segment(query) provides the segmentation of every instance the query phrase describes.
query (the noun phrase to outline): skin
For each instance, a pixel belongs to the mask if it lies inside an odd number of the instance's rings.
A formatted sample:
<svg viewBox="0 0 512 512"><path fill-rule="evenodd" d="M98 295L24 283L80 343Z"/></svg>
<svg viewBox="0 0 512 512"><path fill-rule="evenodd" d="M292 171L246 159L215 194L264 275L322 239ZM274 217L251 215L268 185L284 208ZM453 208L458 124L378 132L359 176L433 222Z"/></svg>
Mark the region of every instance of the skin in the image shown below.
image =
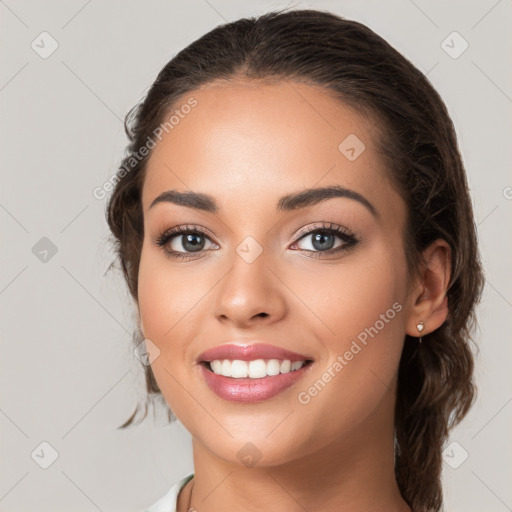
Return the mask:
<svg viewBox="0 0 512 512"><path fill-rule="evenodd" d="M449 279L449 247L440 239L424 251L427 261L416 280L408 282L402 236L407 206L387 178L383 162L375 150L373 122L338 101L320 88L290 82L262 83L239 81L213 83L191 94L199 104L156 145L149 160L143 188L144 236L139 275L138 304L143 334L161 350L151 366L167 403L192 436L195 476L179 495L178 511L186 511L192 489L191 506L200 512L226 510L265 511L411 511L399 493L393 470L393 417L398 367L405 335L420 336L415 325L423 319L425 335L442 325L448 312L445 296ZM232 403L219 398L205 384L194 360L203 350L234 340L260 340L311 356L315 361L303 379L273 399L251 404ZM366 328L374 324L396 302L403 307L307 405L297 401L298 392L307 391ZM275 212L279 197L308 188L337 185L359 192L375 207L378 217L352 198L334 198L290 212ZM339 224L358 236L360 242L349 250L330 255L312 246L312 234L299 241L298 232L303 227L320 228L323 221ZM200 253L188 252L179 233L173 240L172 248L192 257L188 260L174 260L153 243L166 229L185 224L206 228L211 234ZM216 198L220 211L211 213L167 202L148 208L155 197L170 189L208 193ZM337 148L349 134L355 134L367 147L355 161L349 161ZM249 264L237 254L236 247L249 235L263 248L259 257ZM256 446L262 457L255 466L246 467L236 455L248 442ZM345 243L335 236L336 246Z"/></svg>

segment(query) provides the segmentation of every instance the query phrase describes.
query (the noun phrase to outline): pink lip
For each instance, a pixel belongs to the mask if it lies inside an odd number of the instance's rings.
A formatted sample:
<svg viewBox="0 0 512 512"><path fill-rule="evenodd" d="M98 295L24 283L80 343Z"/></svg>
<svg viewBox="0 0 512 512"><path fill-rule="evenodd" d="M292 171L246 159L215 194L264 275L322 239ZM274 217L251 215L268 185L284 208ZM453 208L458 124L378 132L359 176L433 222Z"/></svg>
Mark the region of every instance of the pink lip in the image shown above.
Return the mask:
<svg viewBox="0 0 512 512"><path fill-rule="evenodd" d="M259 402L273 397L290 387L304 376L305 372L309 370L311 364L307 364L298 370L283 374L255 379L247 378L233 378L215 374L204 364L199 364L199 370L204 380L210 389L221 398L232 402L245 403ZM296 361L312 360L313 358L275 346L263 343L249 344L231 343L208 349L197 358L196 363L201 363L227 359L248 361L258 359L268 360L272 359Z"/></svg>
<svg viewBox="0 0 512 512"><path fill-rule="evenodd" d="M304 361L313 358L272 345L260 343L254 344L225 344L207 350L198 356L195 362L209 362L213 360L221 360L225 359L246 361L258 359L273 359L297 361Z"/></svg>
<svg viewBox="0 0 512 512"><path fill-rule="evenodd" d="M260 402L272 398L290 387L303 377L313 364L308 364L298 370L283 374L256 379L244 378L231 378L216 374L207 368L205 364L199 364L201 374L209 388L218 396L228 401L240 403L249 403Z"/></svg>

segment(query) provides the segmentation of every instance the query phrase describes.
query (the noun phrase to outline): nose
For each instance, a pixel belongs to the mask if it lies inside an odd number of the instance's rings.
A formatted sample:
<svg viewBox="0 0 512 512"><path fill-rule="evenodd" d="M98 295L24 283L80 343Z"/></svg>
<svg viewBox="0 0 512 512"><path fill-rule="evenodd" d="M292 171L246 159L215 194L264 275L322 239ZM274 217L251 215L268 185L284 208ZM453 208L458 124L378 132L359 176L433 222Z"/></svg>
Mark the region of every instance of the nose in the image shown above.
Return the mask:
<svg viewBox="0 0 512 512"><path fill-rule="evenodd" d="M261 254L254 262L248 263L236 254L232 267L222 280L217 288L214 309L215 316L221 323L228 324L238 328L247 328L263 323L267 325L278 321L285 316L287 307L284 294L284 284L275 276L276 270L268 268L265 256Z"/></svg>

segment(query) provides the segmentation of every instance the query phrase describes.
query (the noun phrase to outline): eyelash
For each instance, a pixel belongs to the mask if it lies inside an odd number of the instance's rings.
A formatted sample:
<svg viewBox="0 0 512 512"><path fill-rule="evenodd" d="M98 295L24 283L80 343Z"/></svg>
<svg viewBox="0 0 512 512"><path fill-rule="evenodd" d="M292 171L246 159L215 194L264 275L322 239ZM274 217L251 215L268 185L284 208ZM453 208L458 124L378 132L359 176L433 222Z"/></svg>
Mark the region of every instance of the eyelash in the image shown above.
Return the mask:
<svg viewBox="0 0 512 512"><path fill-rule="evenodd" d="M342 246L324 251L313 251L305 249L298 249L313 253L313 258L322 258L325 254L330 255L349 250L359 242L358 238L344 227L333 223L324 223L319 227L315 227L312 229L307 229L299 233L297 240L293 245L309 235L319 233L336 235L345 242ZM198 226L190 226L178 226L170 229L160 234L154 242L154 245L163 249L169 257L179 260L186 260L193 259L195 253L184 253L164 248L177 235L191 234L204 236L212 242L208 233Z"/></svg>

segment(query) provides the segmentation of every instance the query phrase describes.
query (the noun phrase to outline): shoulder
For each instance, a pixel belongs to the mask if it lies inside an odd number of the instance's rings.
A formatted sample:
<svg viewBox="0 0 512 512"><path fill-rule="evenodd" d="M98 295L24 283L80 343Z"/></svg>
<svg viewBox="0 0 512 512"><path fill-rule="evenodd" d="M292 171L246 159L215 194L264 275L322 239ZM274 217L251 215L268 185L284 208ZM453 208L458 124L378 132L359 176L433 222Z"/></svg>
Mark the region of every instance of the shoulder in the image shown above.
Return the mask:
<svg viewBox="0 0 512 512"><path fill-rule="evenodd" d="M177 498L179 493L184 486L193 478L194 474L189 474L172 485L171 487L164 495L151 505L140 512L175 512L177 503Z"/></svg>

